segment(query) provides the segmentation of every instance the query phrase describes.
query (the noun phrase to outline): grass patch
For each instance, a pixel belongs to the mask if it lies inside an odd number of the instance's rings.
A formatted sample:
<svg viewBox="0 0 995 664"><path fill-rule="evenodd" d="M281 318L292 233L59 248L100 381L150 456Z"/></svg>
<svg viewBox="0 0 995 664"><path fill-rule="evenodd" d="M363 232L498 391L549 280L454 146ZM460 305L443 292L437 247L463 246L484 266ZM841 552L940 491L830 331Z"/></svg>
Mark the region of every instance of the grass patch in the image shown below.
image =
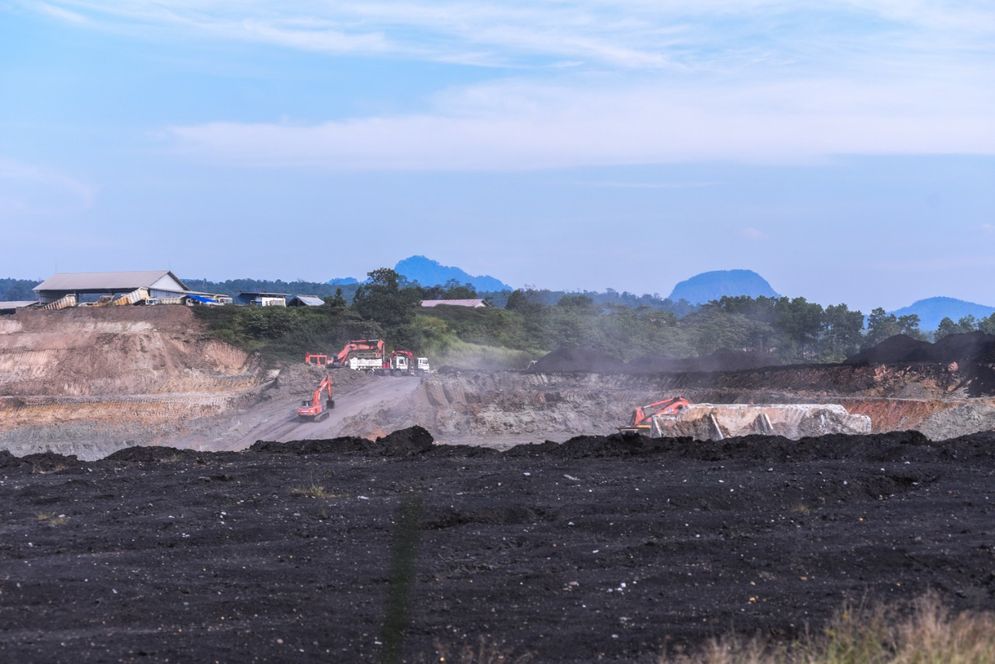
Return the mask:
<svg viewBox="0 0 995 664"><path fill-rule="evenodd" d="M756 639L744 639L733 636L711 641L695 653L660 657L659 664L990 664L995 661L995 613L951 613L935 595L927 595L906 606L848 607L839 612L821 634L786 644Z"/></svg>
<svg viewBox="0 0 995 664"><path fill-rule="evenodd" d="M291 488L290 493L291 496L313 498L317 499L332 498L337 496L331 493L322 485L313 483L308 485L300 486Z"/></svg>
<svg viewBox="0 0 995 664"><path fill-rule="evenodd" d="M56 527L64 525L68 522L68 518L66 515L62 514L57 515L53 513L39 513L35 515L38 522L49 526Z"/></svg>
<svg viewBox="0 0 995 664"><path fill-rule="evenodd" d="M514 655L513 651L501 645L482 637L475 646L467 645L457 648L452 648L438 641L434 643L435 657L433 661L450 664L531 664L536 661L531 654Z"/></svg>

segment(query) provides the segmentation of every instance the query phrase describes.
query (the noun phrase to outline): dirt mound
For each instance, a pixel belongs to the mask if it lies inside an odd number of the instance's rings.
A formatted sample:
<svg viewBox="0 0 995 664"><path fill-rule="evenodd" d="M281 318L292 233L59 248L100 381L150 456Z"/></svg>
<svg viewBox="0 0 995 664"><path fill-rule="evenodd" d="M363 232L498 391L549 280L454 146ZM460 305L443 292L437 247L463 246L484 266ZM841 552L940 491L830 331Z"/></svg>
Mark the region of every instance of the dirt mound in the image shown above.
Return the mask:
<svg viewBox="0 0 995 664"><path fill-rule="evenodd" d="M187 449L180 449L163 446L135 446L118 450L105 458L111 461L146 463L155 463L174 462L198 457L200 453Z"/></svg>
<svg viewBox="0 0 995 664"><path fill-rule="evenodd" d="M570 373L574 372L589 373L624 373L626 365L624 361L603 351L590 348L568 347L562 347L551 352L538 360L529 370L533 373Z"/></svg>
<svg viewBox="0 0 995 664"><path fill-rule="evenodd" d="M890 364L927 362L988 363L995 362L995 336L979 332L949 335L934 343L917 340L905 335L896 335L847 359L846 364L856 365L867 364Z"/></svg>
<svg viewBox="0 0 995 664"><path fill-rule="evenodd" d="M315 454L354 454L370 456L402 457L426 453L433 448L434 438L427 430L419 426L415 426L393 432L372 442L365 438L350 436L328 439L302 440L288 442L258 441L249 448L250 452L270 454L310 455Z"/></svg>
<svg viewBox="0 0 995 664"><path fill-rule="evenodd" d="M407 456L427 452L432 448L434 441L433 437L427 430L420 426L415 426L396 431L386 436L377 439L376 446L381 454L385 456Z"/></svg>
<svg viewBox="0 0 995 664"><path fill-rule="evenodd" d="M713 353L695 358L673 359L667 358L647 357L634 360L628 363L628 373L691 372L727 372L748 370L766 367L777 366L781 364L776 358L768 353L741 351L720 350Z"/></svg>
<svg viewBox="0 0 995 664"><path fill-rule="evenodd" d="M850 365L875 364L889 364L913 361L909 358L924 355L931 344L903 334L890 337L875 345L847 359L845 363Z"/></svg>
<svg viewBox="0 0 995 664"><path fill-rule="evenodd" d="M15 456L6 450L0 450L0 469L12 469L20 467L26 464L26 461L19 457Z"/></svg>
<svg viewBox="0 0 995 664"><path fill-rule="evenodd" d="M41 474L55 473L67 471L78 471L82 469L84 464L75 455L64 455L48 452L25 455L22 460L30 464L32 473Z"/></svg>
<svg viewBox="0 0 995 664"><path fill-rule="evenodd" d="M599 350L580 348L560 348L548 354L536 362L528 371L535 373L579 373L634 374L740 371L780 365L778 361L768 353L720 350L708 355L692 358L670 358L654 356L643 356L627 362Z"/></svg>
<svg viewBox="0 0 995 664"><path fill-rule="evenodd" d="M322 454L369 454L372 450L373 443L367 439L349 436L330 439L302 440L288 442L258 441L249 448L250 452L269 454L305 455Z"/></svg>

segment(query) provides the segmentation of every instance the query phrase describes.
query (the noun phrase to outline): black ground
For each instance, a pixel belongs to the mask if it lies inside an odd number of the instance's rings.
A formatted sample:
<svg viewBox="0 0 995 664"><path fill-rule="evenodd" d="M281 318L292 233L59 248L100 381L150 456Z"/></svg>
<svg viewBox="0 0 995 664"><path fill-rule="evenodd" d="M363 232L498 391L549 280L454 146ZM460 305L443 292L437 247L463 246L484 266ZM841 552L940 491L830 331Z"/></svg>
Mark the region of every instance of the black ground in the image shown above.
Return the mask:
<svg viewBox="0 0 995 664"><path fill-rule="evenodd" d="M653 661L661 649L733 631L791 636L817 627L845 601L908 600L932 589L955 608L995 609L995 433L933 444L915 434L827 438L796 443L756 437L718 444L591 438L498 454L463 448L426 448L427 441L409 432L375 447L356 441L257 445L255 451L215 455L136 447L89 465L49 454L20 460L0 454L0 625L1 661L378 661L396 645L406 661L433 661L434 641L452 648L484 638L516 654L532 653L538 661Z"/></svg>

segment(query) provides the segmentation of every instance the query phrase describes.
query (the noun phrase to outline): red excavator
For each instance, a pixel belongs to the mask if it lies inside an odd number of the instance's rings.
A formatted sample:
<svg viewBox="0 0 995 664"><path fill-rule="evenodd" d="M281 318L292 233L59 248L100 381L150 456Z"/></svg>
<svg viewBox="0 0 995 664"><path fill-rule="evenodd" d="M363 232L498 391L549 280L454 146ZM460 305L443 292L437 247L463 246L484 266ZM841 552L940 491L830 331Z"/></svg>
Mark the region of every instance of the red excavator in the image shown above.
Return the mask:
<svg viewBox="0 0 995 664"><path fill-rule="evenodd" d="M333 386L331 377L327 374L314 391L310 400L304 400L302 406L296 410L298 418L303 420L317 422L327 419L335 404L333 397ZM322 402L322 397L323 393L327 393L327 401Z"/></svg>
<svg viewBox="0 0 995 664"><path fill-rule="evenodd" d="M328 355L307 352L305 356L305 363L314 366L327 366L331 360Z"/></svg>
<svg viewBox="0 0 995 664"><path fill-rule="evenodd" d="M648 433L651 428L652 418L657 415L676 415L691 405L690 401L682 396L677 396L635 408L630 426L618 428L621 433Z"/></svg>
<svg viewBox="0 0 995 664"><path fill-rule="evenodd" d="M378 369L382 367L385 352L383 339L362 339L348 341L333 359L332 366L337 367L350 366L350 360L356 358L356 365L349 368L366 369Z"/></svg>

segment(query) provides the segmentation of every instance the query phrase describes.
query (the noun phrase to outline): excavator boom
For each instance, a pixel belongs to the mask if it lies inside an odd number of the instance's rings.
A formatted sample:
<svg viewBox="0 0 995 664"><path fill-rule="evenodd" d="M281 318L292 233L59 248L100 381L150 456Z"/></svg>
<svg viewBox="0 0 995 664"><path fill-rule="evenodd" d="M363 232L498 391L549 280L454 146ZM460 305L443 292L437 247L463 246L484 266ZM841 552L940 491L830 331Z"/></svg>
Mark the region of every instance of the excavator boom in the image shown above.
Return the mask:
<svg viewBox="0 0 995 664"><path fill-rule="evenodd" d="M624 433L632 433L647 432L651 429L653 416L664 414L677 414L690 406L690 401L681 395L657 401L643 406L638 407L634 410L630 426L618 429Z"/></svg>

